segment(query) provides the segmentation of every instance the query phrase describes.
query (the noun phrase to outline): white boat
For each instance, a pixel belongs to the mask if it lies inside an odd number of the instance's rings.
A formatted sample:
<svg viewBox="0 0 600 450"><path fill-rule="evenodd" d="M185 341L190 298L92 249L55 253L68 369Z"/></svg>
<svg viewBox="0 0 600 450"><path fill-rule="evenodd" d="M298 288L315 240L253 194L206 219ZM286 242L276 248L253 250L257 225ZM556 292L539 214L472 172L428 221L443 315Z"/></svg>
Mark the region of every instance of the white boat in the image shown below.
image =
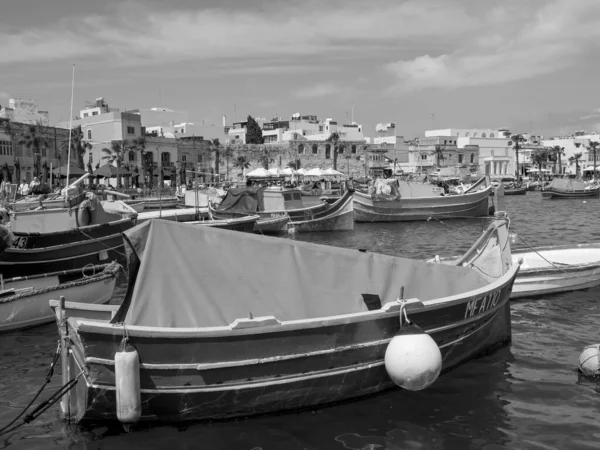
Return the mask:
<svg viewBox="0 0 600 450"><path fill-rule="evenodd" d="M36 326L51 322L55 319L53 313L48 304L51 299L63 296L78 302L89 304L100 304L107 303L112 297L118 273L121 269L120 265L116 263L109 264L47 274L13 278L3 281L3 289L0 293L0 332L4 332Z"/></svg>
<svg viewBox="0 0 600 450"><path fill-rule="evenodd" d="M513 261L523 260L512 290L511 299L518 298L528 298L536 296L578 290L600 285L600 242L599 243L585 244L539 247L532 250L516 250L512 252Z"/></svg>

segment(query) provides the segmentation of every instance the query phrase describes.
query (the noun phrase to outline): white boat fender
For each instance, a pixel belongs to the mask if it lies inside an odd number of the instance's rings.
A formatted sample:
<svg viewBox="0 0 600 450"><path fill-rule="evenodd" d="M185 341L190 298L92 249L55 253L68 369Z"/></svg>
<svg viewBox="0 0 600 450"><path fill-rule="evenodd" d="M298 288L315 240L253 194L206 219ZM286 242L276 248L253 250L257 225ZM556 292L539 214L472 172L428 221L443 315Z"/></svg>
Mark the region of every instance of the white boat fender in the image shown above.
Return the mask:
<svg viewBox="0 0 600 450"><path fill-rule="evenodd" d="M579 368L582 373L586 376L595 377L600 376L600 344L593 344L585 347L579 357Z"/></svg>
<svg viewBox="0 0 600 450"><path fill-rule="evenodd" d="M519 239L519 237L517 233L513 231L512 230L509 234L509 238L511 245L515 245L518 243Z"/></svg>
<svg viewBox="0 0 600 450"><path fill-rule="evenodd" d="M128 338L124 337L118 350L115 354L115 377L117 417L120 422L129 425L138 422L141 416L141 397L139 356L137 350L129 343Z"/></svg>
<svg viewBox="0 0 600 450"><path fill-rule="evenodd" d="M434 340L417 326L409 321L403 304L400 313L400 330L389 343L386 351L384 360L386 369L389 376L395 384L405 389L412 391L422 390L430 386L439 377L442 367L442 357L440 349Z"/></svg>

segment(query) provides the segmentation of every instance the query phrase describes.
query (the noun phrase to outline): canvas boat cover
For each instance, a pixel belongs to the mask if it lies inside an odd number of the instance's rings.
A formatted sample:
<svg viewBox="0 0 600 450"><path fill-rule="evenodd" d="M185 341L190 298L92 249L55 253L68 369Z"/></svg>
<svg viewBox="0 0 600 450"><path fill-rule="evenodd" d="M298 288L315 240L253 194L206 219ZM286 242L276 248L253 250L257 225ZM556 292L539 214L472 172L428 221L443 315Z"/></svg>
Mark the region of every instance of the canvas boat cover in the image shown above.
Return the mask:
<svg viewBox="0 0 600 450"><path fill-rule="evenodd" d="M254 213L260 211L264 211L263 190L261 187L245 187L243 188L233 188L229 189L226 195L218 206L217 209L221 211L240 213Z"/></svg>
<svg viewBox="0 0 600 450"><path fill-rule="evenodd" d="M547 189L553 189L565 191L582 191L588 188L588 184L580 180L568 178L554 178L551 182L547 187Z"/></svg>
<svg viewBox="0 0 600 450"><path fill-rule="evenodd" d="M472 269L335 247L161 220L151 220L124 232L130 281L129 288L121 307L112 322L154 327L201 327L226 326L239 318L274 316L281 321L316 318L369 311L398 298L400 288L404 285L404 298L432 299L461 293L485 286L490 281Z"/></svg>

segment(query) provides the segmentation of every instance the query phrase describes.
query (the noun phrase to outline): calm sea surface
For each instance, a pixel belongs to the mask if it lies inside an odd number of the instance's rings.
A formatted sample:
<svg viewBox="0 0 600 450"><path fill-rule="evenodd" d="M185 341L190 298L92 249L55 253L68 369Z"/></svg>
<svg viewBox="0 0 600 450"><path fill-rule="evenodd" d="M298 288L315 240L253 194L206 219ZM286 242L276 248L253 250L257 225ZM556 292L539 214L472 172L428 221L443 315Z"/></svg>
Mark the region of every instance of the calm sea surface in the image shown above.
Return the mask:
<svg viewBox="0 0 600 450"><path fill-rule="evenodd" d="M362 400L312 411L213 424L144 427L126 435L120 427L83 428L64 424L58 417L58 407L53 408L33 423L12 434L0 438L0 448L23 449L121 449L286 449L583 449L600 448L600 384L577 377L577 357L585 345L600 342L600 288L538 299L513 302L513 345L487 357L469 363L445 375L428 390L416 393L395 390ZM467 249L485 226L481 220L394 224L358 224L353 232L301 234L297 239L350 248L357 248L414 258L455 255ZM600 242L600 201L543 200L537 191L523 196L506 197L506 202L514 229L530 245ZM56 326L50 325L35 329L0 335L0 427L12 419L28 401L42 383L56 346ZM59 386L59 371L42 399Z"/></svg>

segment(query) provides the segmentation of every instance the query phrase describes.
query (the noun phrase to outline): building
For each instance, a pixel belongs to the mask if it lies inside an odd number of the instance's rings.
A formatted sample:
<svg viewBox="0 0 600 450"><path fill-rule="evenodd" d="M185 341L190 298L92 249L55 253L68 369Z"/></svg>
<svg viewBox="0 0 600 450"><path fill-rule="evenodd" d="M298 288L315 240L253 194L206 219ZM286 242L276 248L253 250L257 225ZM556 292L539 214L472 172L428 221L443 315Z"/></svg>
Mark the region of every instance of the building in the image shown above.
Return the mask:
<svg viewBox="0 0 600 450"><path fill-rule="evenodd" d="M479 171L480 158L478 145L469 144L462 146L457 145L459 138L454 135L445 135L431 136L431 135L416 139L408 145L408 162L401 164L403 170L408 172L431 173L442 167L461 167L468 168L471 172L475 173Z"/></svg>
<svg viewBox="0 0 600 450"><path fill-rule="evenodd" d="M13 122L25 124L38 124L44 126L49 126L49 115L48 111L39 111L36 100L16 98L14 99L9 99L9 103L7 107L0 106L0 119L7 119Z"/></svg>
<svg viewBox="0 0 600 450"><path fill-rule="evenodd" d="M377 146L391 147L393 149L387 153L392 162L407 165L409 160L409 142L407 142L403 136L397 134L395 123L389 122L391 123L378 123L375 128L378 136L373 138L365 138L366 143L371 143Z"/></svg>
<svg viewBox="0 0 600 450"><path fill-rule="evenodd" d="M588 133L584 131L577 131L570 135L553 137L542 140L542 146L548 148L553 148L556 146L564 148L564 154L561 155L561 164L560 173L575 174L576 168L575 163L568 160L577 154L581 153L581 158L579 161L579 168L586 168L593 164L594 155L588 149L591 142L600 142L600 135L597 133ZM600 165L600 154L596 154L597 165Z"/></svg>
<svg viewBox="0 0 600 450"><path fill-rule="evenodd" d="M153 107L149 109L139 109L127 111L140 115L142 125L145 129L146 133L160 137L166 137L175 138L183 136L188 137L201 137L208 140L218 139L222 142L225 141L227 134L225 130L226 125L224 121L222 126L207 123L203 121L200 123L189 122L188 113L183 111L178 111L161 107Z"/></svg>

